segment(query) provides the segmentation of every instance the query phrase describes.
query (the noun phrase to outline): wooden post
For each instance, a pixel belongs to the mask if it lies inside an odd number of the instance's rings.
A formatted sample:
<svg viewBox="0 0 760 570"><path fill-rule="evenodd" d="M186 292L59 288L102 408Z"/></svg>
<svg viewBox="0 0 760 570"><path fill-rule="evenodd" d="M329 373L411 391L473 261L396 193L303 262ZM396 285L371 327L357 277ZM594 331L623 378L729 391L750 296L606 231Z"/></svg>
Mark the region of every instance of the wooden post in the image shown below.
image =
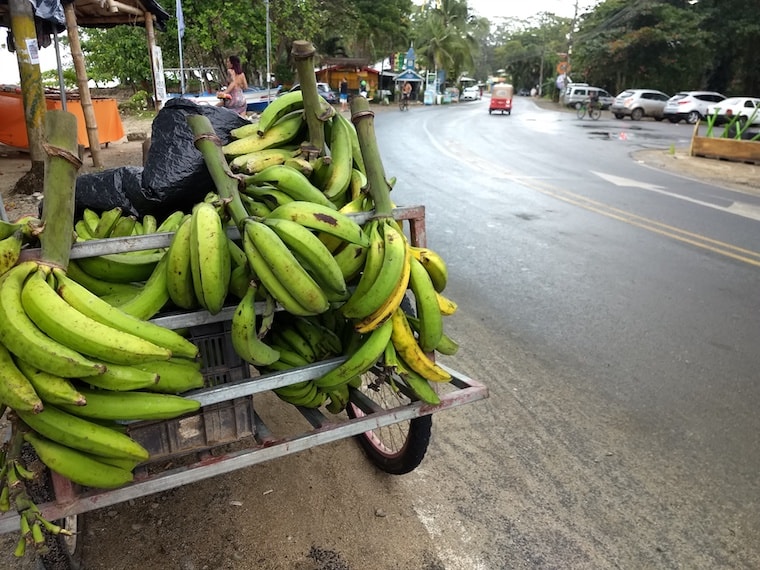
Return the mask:
<svg viewBox="0 0 760 570"><path fill-rule="evenodd" d="M153 90L154 107L156 111L160 111L163 102L158 95L156 80L156 72L153 49L155 45L155 32L153 22L153 15L149 12L146 11L144 15L144 20L147 38L149 59L151 67L151 74Z"/></svg>
<svg viewBox="0 0 760 570"><path fill-rule="evenodd" d="M38 49L34 17L32 6L28 0L10 0L9 4L11 20L11 26L19 68L22 97L32 168L30 172L37 171L41 180L44 169L45 152L43 148L44 136L44 120L46 109L46 105L38 57Z"/></svg>
<svg viewBox="0 0 760 570"><path fill-rule="evenodd" d="M74 2L64 4L65 19L72 57L76 73L81 105L85 122L90 150L94 166L98 168L102 166L100 143L96 118L90 94L82 49L78 33L78 26L74 9Z"/></svg>

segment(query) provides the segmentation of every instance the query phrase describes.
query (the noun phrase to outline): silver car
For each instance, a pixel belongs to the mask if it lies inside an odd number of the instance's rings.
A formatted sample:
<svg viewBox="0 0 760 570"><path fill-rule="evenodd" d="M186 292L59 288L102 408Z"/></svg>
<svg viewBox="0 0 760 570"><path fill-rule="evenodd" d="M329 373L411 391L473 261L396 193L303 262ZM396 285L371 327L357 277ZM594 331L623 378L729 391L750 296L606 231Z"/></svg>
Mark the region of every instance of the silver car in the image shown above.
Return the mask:
<svg viewBox="0 0 760 570"><path fill-rule="evenodd" d="M610 108L610 112L618 119L622 119L627 116L636 121L640 120L645 117L652 117L657 121L662 121L664 117L663 112L665 105L670 96L660 91L651 89L627 89L616 96L614 101Z"/></svg>
<svg viewBox="0 0 760 570"><path fill-rule="evenodd" d="M669 99L664 110L664 115L671 123L677 123L684 120L691 124L694 124L701 119L705 118L708 113L708 106L723 101L726 97L718 92L704 91L686 91L679 92Z"/></svg>

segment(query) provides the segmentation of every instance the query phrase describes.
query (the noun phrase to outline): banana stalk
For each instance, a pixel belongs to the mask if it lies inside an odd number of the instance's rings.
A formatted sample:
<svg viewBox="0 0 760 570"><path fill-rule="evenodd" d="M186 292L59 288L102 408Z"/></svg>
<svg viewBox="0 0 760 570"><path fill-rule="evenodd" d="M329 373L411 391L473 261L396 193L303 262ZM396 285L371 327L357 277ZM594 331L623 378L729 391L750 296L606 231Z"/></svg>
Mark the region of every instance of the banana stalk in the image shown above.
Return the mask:
<svg viewBox="0 0 760 570"><path fill-rule="evenodd" d="M309 133L309 142L302 144L303 157L310 161L314 160L325 152L325 135L324 122L332 114L322 115L322 108L320 104L320 96L317 89L317 83L314 71L314 58L316 50L312 43L304 40L297 40L292 43L291 55L293 56L298 76L301 81L301 89L303 96L304 112Z"/></svg>
<svg viewBox="0 0 760 570"><path fill-rule="evenodd" d="M354 97L351 102L352 121L355 125L363 159L365 164L369 193L375 205L375 217L392 217L393 206L390 194L391 188L386 178L374 127L374 113L370 110L368 101L363 97Z"/></svg>
<svg viewBox="0 0 760 570"><path fill-rule="evenodd" d="M75 190L76 176L81 164L77 154L77 121L74 115L65 111L53 110L47 112L45 118L48 143L46 147L47 157L45 163L43 217L44 230L40 237L41 253L42 261L52 263L65 268L68 264L74 229Z"/></svg>

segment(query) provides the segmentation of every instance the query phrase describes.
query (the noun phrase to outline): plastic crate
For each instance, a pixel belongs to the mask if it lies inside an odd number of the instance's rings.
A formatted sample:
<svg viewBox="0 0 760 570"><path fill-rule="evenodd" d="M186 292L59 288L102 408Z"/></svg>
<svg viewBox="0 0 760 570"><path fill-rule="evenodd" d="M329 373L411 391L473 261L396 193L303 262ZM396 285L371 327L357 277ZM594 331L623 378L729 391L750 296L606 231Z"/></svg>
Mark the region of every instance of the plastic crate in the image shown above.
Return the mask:
<svg viewBox="0 0 760 570"><path fill-rule="evenodd" d="M129 423L128 434L146 448L150 454L149 463L201 451L256 435L252 395L203 407L197 412L173 419ZM189 338L199 349L203 365L202 370L206 387L243 380L251 376L251 368L235 352L231 341L229 321L190 327Z"/></svg>

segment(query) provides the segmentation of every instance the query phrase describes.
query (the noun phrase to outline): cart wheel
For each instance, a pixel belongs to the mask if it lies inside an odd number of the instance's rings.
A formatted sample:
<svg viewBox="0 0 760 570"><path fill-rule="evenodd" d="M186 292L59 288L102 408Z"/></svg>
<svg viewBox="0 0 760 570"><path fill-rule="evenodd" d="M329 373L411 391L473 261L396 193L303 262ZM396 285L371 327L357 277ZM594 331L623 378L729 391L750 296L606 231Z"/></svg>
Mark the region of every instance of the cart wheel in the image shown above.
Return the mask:
<svg viewBox="0 0 760 570"><path fill-rule="evenodd" d="M357 436L357 440L367 456L378 468L387 473L397 475L405 474L414 470L422 462L428 447L431 434L432 416L428 415L365 432ZM385 408L409 404L410 400L400 393L395 392L384 378L372 372L368 372L362 376L362 384L359 389ZM346 410L350 418L361 417L365 415L363 411L350 402Z"/></svg>
<svg viewBox="0 0 760 570"><path fill-rule="evenodd" d="M83 517L75 515L54 522L54 523L72 532L73 536L53 535L45 532L47 552L37 556L37 567L46 570L80 570L80 564L82 552L82 543L80 538L83 531ZM27 490L32 500L37 504L55 500L50 471L42 465L31 447L26 444L22 450L22 456L27 466L42 475L27 483Z"/></svg>

